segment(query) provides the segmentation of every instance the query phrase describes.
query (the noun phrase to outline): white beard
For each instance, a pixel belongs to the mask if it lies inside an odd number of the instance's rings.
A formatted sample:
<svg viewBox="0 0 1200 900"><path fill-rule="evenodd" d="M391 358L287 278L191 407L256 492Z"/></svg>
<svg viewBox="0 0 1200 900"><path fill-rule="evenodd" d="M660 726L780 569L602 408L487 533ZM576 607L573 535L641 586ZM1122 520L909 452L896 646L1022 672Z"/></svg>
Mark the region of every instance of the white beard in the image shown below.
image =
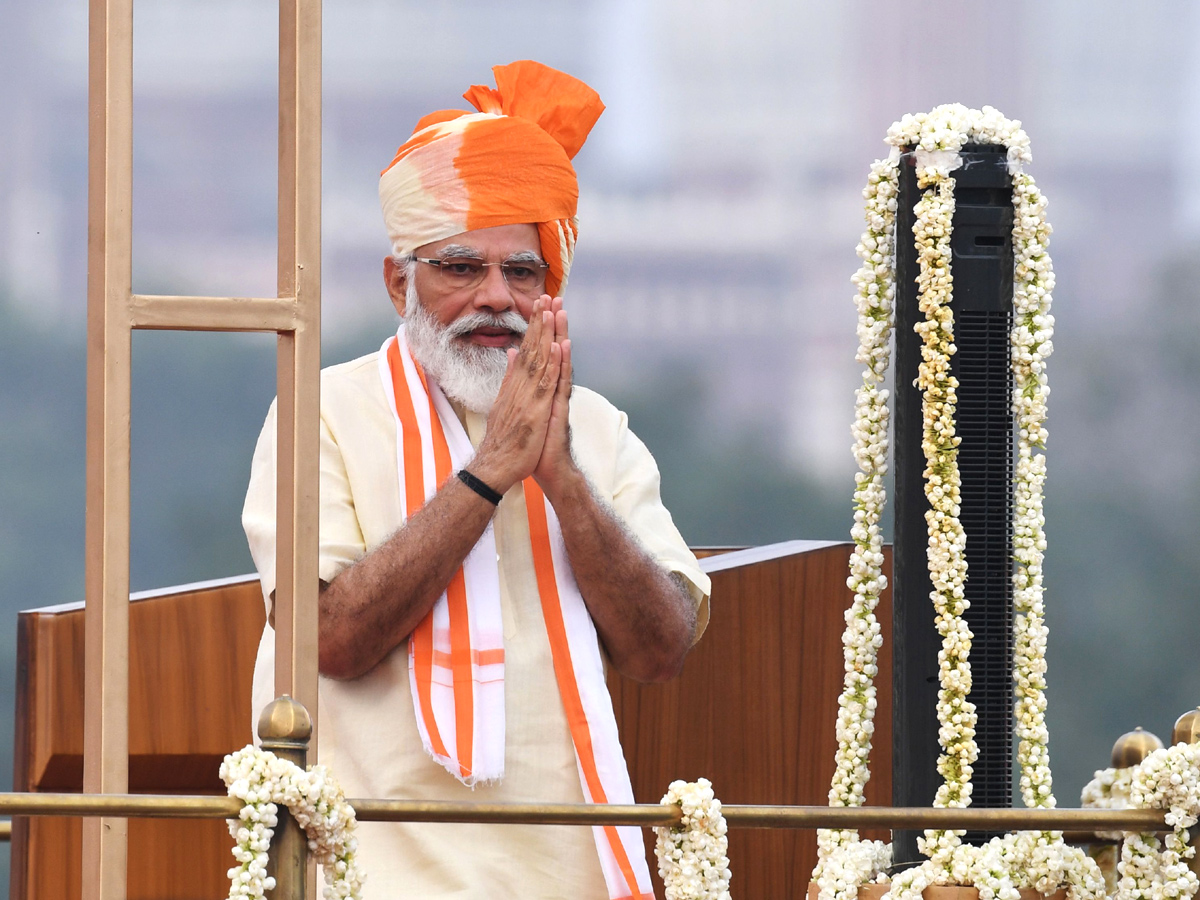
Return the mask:
<svg viewBox="0 0 1200 900"><path fill-rule="evenodd" d="M445 394L469 410L487 415L497 396L507 368L507 352L505 348L484 347L455 339L460 336L485 326L504 328L523 335L528 325L519 314L512 310L496 315L472 313L444 326L433 317L420 301L410 277L406 296L405 335L412 355L436 382Z"/></svg>

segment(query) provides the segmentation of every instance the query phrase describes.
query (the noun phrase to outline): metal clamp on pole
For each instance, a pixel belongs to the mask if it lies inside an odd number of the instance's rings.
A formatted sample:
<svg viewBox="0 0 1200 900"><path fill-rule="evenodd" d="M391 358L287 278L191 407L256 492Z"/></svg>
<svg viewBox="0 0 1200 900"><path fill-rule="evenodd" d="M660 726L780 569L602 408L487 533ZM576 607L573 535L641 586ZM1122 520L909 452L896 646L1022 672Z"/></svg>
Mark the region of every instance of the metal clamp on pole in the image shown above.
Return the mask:
<svg viewBox="0 0 1200 900"><path fill-rule="evenodd" d="M278 812L278 821L269 854L268 875L275 877L276 887L269 895L274 900L305 900L308 859L307 837L286 808L281 806ZM257 726L262 748L305 769L307 764L308 745L312 732L312 723L308 712L303 705L286 694L275 700L264 709Z"/></svg>

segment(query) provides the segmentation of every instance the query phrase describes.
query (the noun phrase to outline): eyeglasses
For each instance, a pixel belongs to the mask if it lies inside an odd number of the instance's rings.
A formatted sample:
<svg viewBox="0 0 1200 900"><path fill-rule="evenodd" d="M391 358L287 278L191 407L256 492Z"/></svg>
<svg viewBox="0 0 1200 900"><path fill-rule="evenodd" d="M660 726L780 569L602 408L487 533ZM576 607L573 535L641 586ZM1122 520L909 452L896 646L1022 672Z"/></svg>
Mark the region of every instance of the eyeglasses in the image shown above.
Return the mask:
<svg viewBox="0 0 1200 900"><path fill-rule="evenodd" d="M546 273L549 267L547 263L535 260L488 262L472 257L424 258L414 257L415 261L436 267L442 284L449 290L459 290L472 288L483 282L487 267L498 266L508 287L520 293L535 297L544 292Z"/></svg>

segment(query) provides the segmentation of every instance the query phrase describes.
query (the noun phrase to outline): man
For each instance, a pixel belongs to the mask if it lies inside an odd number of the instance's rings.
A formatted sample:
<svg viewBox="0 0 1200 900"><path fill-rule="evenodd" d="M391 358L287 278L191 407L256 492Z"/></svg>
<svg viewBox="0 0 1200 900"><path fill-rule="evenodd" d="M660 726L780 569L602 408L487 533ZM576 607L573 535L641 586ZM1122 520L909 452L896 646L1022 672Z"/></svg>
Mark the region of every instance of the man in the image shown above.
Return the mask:
<svg viewBox="0 0 1200 900"><path fill-rule="evenodd" d="M352 796L472 801L633 802L604 676L604 655L624 674L647 682L673 677L706 621L708 582L660 503L655 463L619 412L596 394L572 386L571 345L562 294L573 255L577 187L570 161L604 107L590 87L532 61L494 68L498 90L476 86L464 95L480 112L441 111L424 118L380 179L381 200L393 252L383 263L386 288L404 323L379 352L322 373L320 559L320 756ZM361 824L360 845L370 896L620 898L651 895L641 836L636 828ZM243 519L270 613L274 583L275 419L271 410L256 450ZM255 711L270 701L274 638L267 627L255 669Z"/></svg>

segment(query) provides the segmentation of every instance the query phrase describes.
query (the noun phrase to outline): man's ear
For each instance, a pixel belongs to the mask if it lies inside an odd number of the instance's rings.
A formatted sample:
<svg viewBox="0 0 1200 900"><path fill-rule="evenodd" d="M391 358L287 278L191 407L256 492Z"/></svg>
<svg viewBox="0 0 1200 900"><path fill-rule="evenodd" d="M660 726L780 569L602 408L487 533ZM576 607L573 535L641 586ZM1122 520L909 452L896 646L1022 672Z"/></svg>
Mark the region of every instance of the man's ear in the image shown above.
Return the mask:
<svg viewBox="0 0 1200 900"><path fill-rule="evenodd" d="M385 257L383 270L385 285L394 307L400 316L404 318L407 293L407 276L406 267L397 263L391 255Z"/></svg>

